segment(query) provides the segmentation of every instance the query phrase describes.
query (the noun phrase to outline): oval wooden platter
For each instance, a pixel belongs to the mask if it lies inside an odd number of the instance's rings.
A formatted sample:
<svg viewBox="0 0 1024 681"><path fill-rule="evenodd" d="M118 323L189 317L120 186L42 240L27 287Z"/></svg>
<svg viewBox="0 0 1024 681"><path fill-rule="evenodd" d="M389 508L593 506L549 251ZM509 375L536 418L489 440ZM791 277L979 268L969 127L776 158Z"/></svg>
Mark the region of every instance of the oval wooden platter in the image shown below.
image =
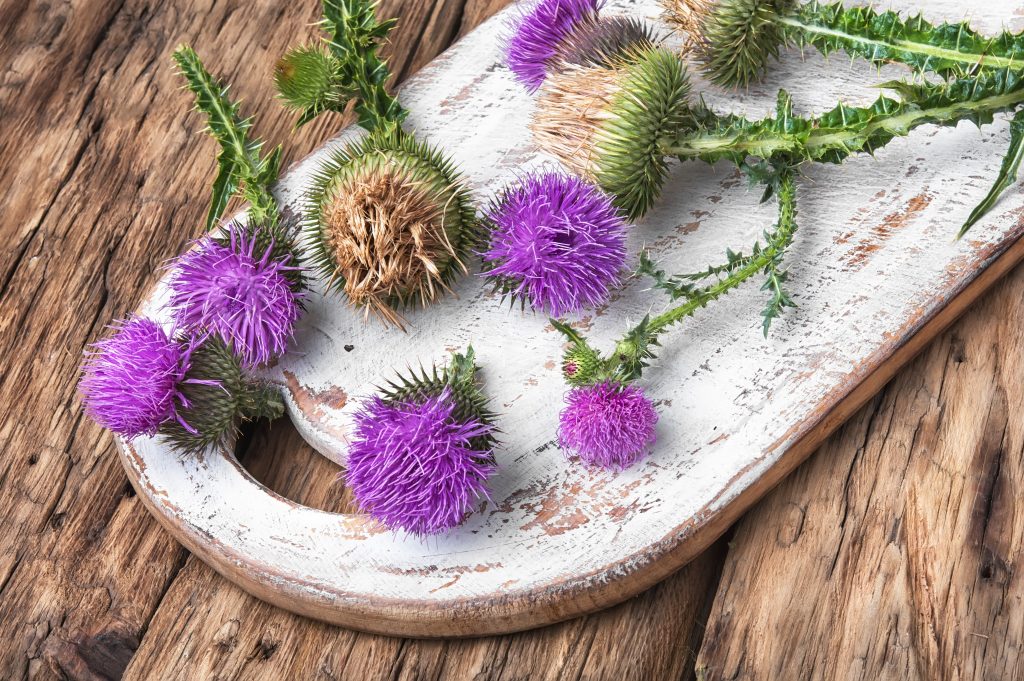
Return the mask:
<svg viewBox="0 0 1024 681"><path fill-rule="evenodd" d="M1002 120L980 132L966 123L955 129L922 128L871 157L857 157L839 167L809 166L801 182L798 240L788 256L790 289L799 304L762 337L760 317L765 295L751 283L669 333L656 365L643 378L661 413L658 447L646 461L619 475L586 469L560 452L554 436L565 389L558 368L563 341L543 316L508 308L477 275L464 277L453 295L427 310L409 313L407 334L364 319L337 298L315 290L292 352L268 373L286 396L290 416L305 438L324 455L343 465L349 419L359 400L403 366L443 362L448 352L473 343L504 432L491 499L450 535L425 541L388 532L362 516L324 513L281 498L257 483L227 451L210 451L200 458L177 457L159 438L119 443L127 474L150 510L187 547L250 593L284 608L341 625L394 635L458 636L500 633L543 625L620 602L659 581L701 551L871 395L913 354L1022 256L1024 197L1015 189L963 241L952 240L962 221L994 180L1009 134ZM402 91L413 129L452 153L481 202L522 173L555 164L531 144L527 129L533 103L501 63L499 38L516 7L482 25L409 82ZM746 249L774 220L774 205L761 205L733 168L692 163L676 167L659 207L632 230L631 251L647 246L667 271L691 271L721 260L725 248ZM906 73L894 66L876 75L868 65L787 53L765 83L740 96L726 96L694 78L714 105L755 115L771 111L777 87L788 88L801 112L821 111L839 99L862 104L878 94L871 85ZM633 280L606 306L573 321L604 348L644 314L665 308L666 298ZM358 132L349 130L287 173L278 194L296 212L311 173L327 151ZM1017 8L1012 0L988 3L972 20L979 30L995 31ZM604 10L657 18L652 0L615 0ZM924 9L930 19L958 19L963 3L936 0ZM157 316L165 293L161 285L142 308ZM895 9L910 10L918 3L900 0Z"/></svg>

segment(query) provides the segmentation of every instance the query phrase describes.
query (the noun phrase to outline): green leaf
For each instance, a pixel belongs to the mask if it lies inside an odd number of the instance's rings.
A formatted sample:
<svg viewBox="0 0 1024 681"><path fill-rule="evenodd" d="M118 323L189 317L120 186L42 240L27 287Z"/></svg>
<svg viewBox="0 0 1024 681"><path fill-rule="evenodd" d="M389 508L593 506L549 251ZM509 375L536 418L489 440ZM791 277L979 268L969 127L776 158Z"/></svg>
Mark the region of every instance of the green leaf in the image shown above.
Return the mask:
<svg viewBox="0 0 1024 681"><path fill-rule="evenodd" d="M218 173L213 184L211 205L208 212L206 223L206 230L211 231L217 224L224 212L230 199L238 189L237 176L239 170L229 154L223 151L218 156Z"/></svg>
<svg viewBox="0 0 1024 681"><path fill-rule="evenodd" d="M239 105L228 98L227 88L211 76L194 50L187 45L181 45L173 54L173 58L196 100L196 108L207 116L207 131L219 142L221 149L218 159L219 170L213 186L213 196L207 219L208 226L212 227L222 216L230 196L241 188L243 195L251 203L250 212L257 221L276 220L279 209L269 187L276 180L280 158L280 148L264 159L260 158L263 142L249 136L253 119L241 117Z"/></svg>
<svg viewBox="0 0 1024 681"><path fill-rule="evenodd" d="M555 329L564 335L568 341L575 344L586 345L587 343L586 339L578 332L569 325L554 318L549 318L549 321Z"/></svg>
<svg viewBox="0 0 1024 681"><path fill-rule="evenodd" d="M844 7L842 2L822 3L815 1L795 5L795 10L780 17L777 22L787 41L800 47L811 45L827 56L841 50L851 56L860 57L879 65L894 61L909 65L920 73L931 72L946 78L960 78L976 74L983 70L1013 69L1019 71L1024 69L1024 35L1004 31L994 36L986 36L973 31L966 22L931 24L919 14L905 19L895 11L878 11L871 6Z"/></svg>
<svg viewBox="0 0 1024 681"><path fill-rule="evenodd" d="M996 203L1003 192L1017 180L1019 166L1024 158L1024 109L1017 112L1010 124L1010 143L1008 151L1002 162L996 182L985 197L974 209L958 233L957 238L963 237L971 227L987 214Z"/></svg>

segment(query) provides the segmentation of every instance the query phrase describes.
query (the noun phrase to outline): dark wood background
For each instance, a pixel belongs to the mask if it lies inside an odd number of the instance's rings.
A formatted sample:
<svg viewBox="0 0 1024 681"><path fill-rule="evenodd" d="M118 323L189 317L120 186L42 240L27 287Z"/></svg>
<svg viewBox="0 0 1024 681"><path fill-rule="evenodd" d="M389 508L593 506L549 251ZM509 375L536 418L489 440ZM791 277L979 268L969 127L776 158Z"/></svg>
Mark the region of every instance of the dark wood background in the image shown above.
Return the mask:
<svg viewBox="0 0 1024 681"><path fill-rule="evenodd" d="M1021 360L1024 272L1018 269L919 357L812 457L699 559L644 595L601 613L532 632L477 640L414 641L366 635L307 620L255 601L191 556L152 521L125 481L110 436L83 417L75 388L81 352L111 318L128 313L166 261L200 233L216 152L170 66L170 52L181 40L194 44L212 70L228 79L271 143L285 142L288 162L304 156L344 123L330 116L289 137L291 119L272 98L270 67L287 46L312 37L317 1L0 0L0 410L0 679L149 679L858 679L1004 679L1024 677L1020 660L1024 635L1020 562L1024 522L1021 481L1024 476L1024 364ZM248 468L267 485L301 502L331 510L348 507L330 464L310 451L285 421L257 429L239 454ZM505 3L501 0L386 1L381 11L402 21L389 49L393 69L402 79Z"/></svg>

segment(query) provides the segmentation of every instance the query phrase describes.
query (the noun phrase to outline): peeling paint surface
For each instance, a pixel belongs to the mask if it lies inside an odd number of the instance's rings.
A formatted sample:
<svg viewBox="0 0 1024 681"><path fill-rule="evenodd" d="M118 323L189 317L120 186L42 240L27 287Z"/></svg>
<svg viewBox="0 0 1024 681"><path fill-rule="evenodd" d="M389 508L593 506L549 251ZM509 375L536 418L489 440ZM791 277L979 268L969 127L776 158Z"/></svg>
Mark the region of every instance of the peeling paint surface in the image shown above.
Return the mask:
<svg viewBox="0 0 1024 681"><path fill-rule="evenodd" d="M343 465L349 420L358 403L399 368L444 361L447 352L473 342L487 391L501 408L502 445L490 503L449 536L424 541L385 532L361 516L331 514L297 505L262 488L228 453L212 452L199 459L178 457L157 438L121 444L125 467L147 505L189 548L260 597L322 618L381 631L404 631L394 621L517 613L516 624L495 624L494 631L538 624L592 609L603 587L653 567L772 468L786 451L1022 234L1024 197L1014 189L964 241L951 239L994 178L1010 135L1003 117L980 133L967 123L953 129L925 127L875 153L836 166L806 166L800 187L797 241L788 256L791 292L798 303L763 338L759 315L765 295L752 283L702 311L666 336L662 353L643 381L661 411L658 448L647 460L618 475L585 469L560 451L554 440L564 390L559 371L562 340L544 317L503 306L480 276L468 276L438 305L408 314L408 334L364 320L341 300L314 290L297 334L297 349L267 372L280 385L296 427L320 453ZM451 151L481 203L522 172L556 164L532 145L527 128L533 104L501 63L499 36L514 7L482 25L409 82L402 92L412 129ZM773 204L762 205L729 165L676 164L659 206L632 230L631 253L646 245L667 271L692 271L721 260L725 248L747 249L775 219ZM790 90L800 113L821 112L837 99L865 104L878 94L873 85L905 74L895 65L876 74L867 66L788 52L768 80L737 99L695 80L713 106L759 116L773 110L777 88ZM574 321L606 350L630 324L670 303L633 280L606 306ZM359 132L350 129L289 171L278 190L281 199L295 211L319 158ZM996 31L1017 3L998 0L974 9L973 24L981 31ZM658 16L654 0L610 0L605 11ZM935 0L924 11L929 19L959 18L963 3ZM145 306L154 311L167 293L161 288ZM899 0L894 9L916 9L917 3Z"/></svg>

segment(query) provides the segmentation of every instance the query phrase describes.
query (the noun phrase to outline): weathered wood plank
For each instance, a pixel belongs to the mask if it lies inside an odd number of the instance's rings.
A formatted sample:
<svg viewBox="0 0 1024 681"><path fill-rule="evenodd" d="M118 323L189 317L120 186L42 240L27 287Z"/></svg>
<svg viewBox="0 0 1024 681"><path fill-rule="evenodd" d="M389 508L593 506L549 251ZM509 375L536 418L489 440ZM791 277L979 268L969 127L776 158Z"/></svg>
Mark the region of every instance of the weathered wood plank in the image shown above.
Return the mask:
<svg viewBox="0 0 1024 681"><path fill-rule="evenodd" d="M1024 677L1024 620L1021 616L1024 591L1021 568L1024 535L1024 424L1019 411L1024 398L1024 360L1020 330L1024 321L1024 269L1020 269L934 344L824 447L738 523L698 660L699 679L783 678L790 679L1016 679Z"/></svg>
<svg viewBox="0 0 1024 681"><path fill-rule="evenodd" d="M402 640L345 630L297 616L252 598L192 556L168 591L126 673L126 679L256 678L333 679L563 679L683 678L692 668L699 625L706 599L713 593L724 545L719 545L673 577L637 598L602 613L547 628L504 637L446 641ZM332 482L339 468L314 452L287 423L258 430L243 462L251 473L277 492L314 507L337 512L351 510L343 487Z"/></svg>
<svg viewBox="0 0 1024 681"><path fill-rule="evenodd" d="M291 117L273 100L269 77L274 59L290 44L313 34L317 3L235 2L163 3L135 0L114 3L80 0L67 3L0 2L0 177L0 245L0 349L6 359L0 377L0 518L0 678L63 676L115 678L130 657L187 553L151 520L125 480L109 436L82 417L75 391L80 352L110 318L126 313L159 276L161 264L201 232L206 187L214 167L214 143L196 132L201 125L171 68L169 54L180 40L193 42L215 72L229 76L271 143L285 140L288 159L302 158L343 122L331 116L291 136ZM382 9L405 19L389 49L397 65L405 64L428 21L423 5L390 0ZM420 43L419 57L425 59L462 26L443 27L433 22L441 35ZM428 11L458 17L456 1Z"/></svg>

